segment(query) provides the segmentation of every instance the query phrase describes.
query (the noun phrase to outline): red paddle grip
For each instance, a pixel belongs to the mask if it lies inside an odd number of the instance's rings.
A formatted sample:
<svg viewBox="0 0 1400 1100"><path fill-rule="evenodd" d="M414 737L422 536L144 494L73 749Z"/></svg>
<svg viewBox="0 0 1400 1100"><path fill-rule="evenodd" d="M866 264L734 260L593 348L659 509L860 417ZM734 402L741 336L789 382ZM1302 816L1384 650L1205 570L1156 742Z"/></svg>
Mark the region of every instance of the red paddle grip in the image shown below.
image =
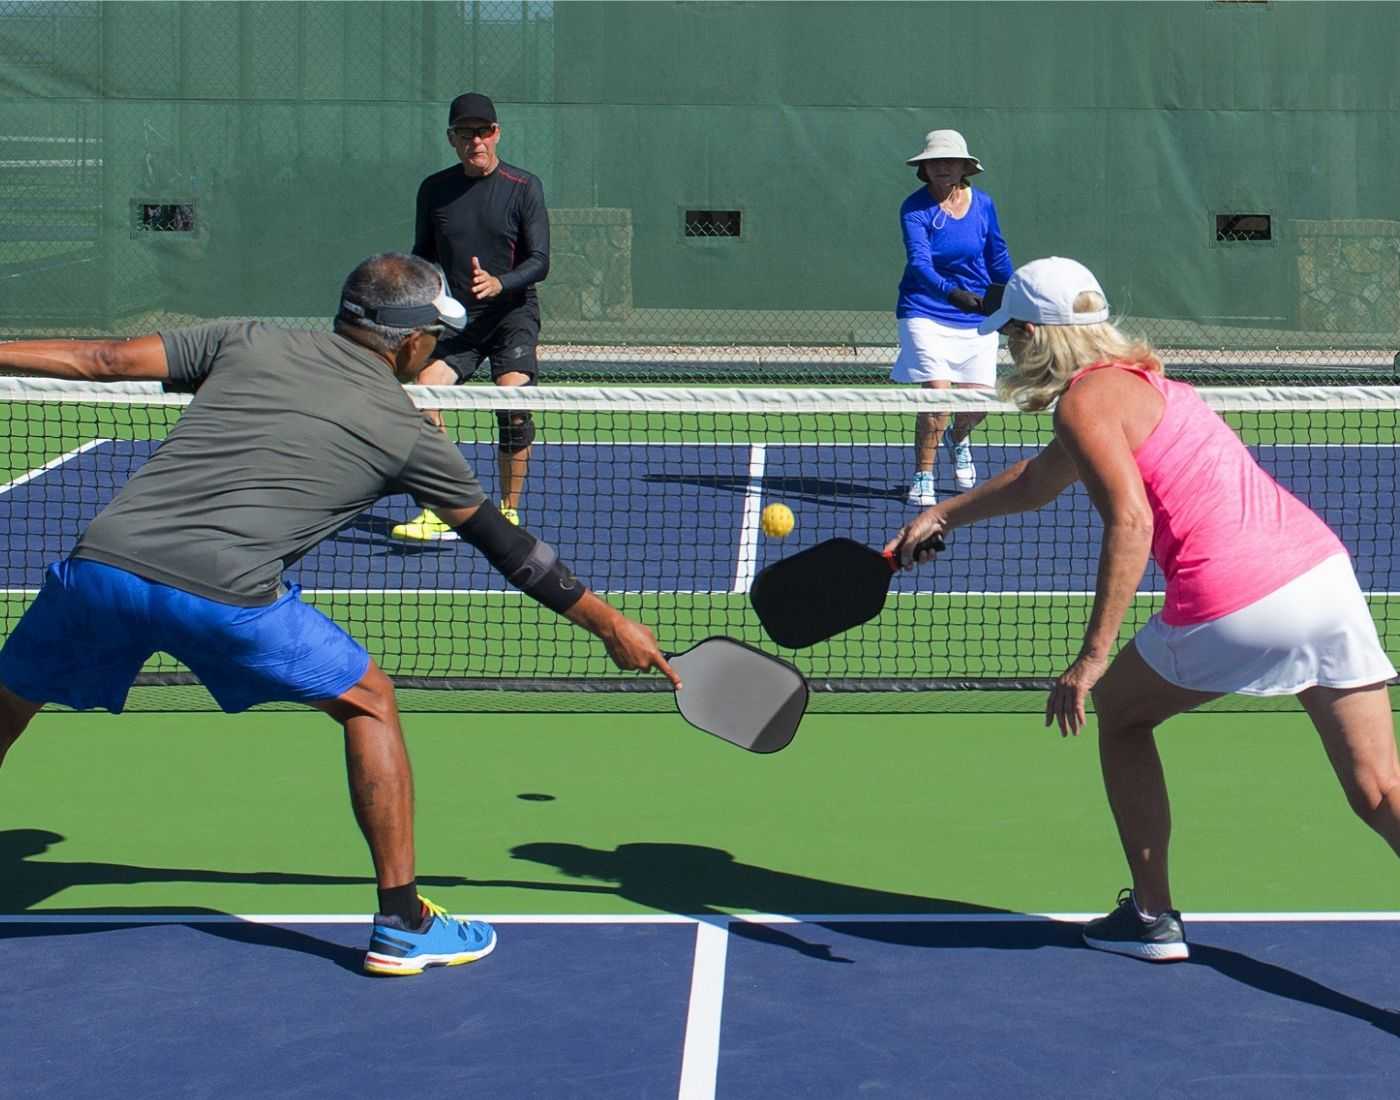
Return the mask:
<svg viewBox="0 0 1400 1100"><path fill-rule="evenodd" d="M915 557L930 550L941 552L946 549L946 545L941 535L937 534L919 544L915 551ZM883 551L881 556L884 556L892 571L897 570L898 566L891 551Z"/></svg>

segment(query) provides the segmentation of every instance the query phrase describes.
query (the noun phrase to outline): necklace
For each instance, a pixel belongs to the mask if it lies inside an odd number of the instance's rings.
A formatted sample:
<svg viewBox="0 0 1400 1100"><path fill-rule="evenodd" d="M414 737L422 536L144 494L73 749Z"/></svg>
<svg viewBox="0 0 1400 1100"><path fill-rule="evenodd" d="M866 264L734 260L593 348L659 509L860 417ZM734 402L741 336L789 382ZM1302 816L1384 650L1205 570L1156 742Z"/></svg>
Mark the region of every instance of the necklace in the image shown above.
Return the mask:
<svg viewBox="0 0 1400 1100"><path fill-rule="evenodd" d="M955 187L945 199L939 203L932 221L932 228L938 230L944 227L950 215L956 212L959 207L962 187Z"/></svg>

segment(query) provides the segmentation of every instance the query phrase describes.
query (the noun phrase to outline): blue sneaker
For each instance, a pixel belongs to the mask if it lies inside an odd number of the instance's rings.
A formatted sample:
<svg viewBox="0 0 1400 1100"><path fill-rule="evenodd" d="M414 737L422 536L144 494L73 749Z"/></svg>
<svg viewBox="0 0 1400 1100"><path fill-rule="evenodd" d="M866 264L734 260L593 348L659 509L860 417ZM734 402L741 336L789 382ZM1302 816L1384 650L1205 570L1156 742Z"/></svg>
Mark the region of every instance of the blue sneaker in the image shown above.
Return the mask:
<svg viewBox="0 0 1400 1100"><path fill-rule="evenodd" d="M376 913L370 944L363 963L364 972L379 975L415 975L432 966L457 966L483 958L494 950L497 940L494 929L487 922L454 918L443 909L420 896L428 922L417 931L409 930L399 918Z"/></svg>
<svg viewBox="0 0 1400 1100"><path fill-rule="evenodd" d="M933 473L929 471L917 471L915 475L907 496L908 503L921 507L930 507L937 504L936 484Z"/></svg>

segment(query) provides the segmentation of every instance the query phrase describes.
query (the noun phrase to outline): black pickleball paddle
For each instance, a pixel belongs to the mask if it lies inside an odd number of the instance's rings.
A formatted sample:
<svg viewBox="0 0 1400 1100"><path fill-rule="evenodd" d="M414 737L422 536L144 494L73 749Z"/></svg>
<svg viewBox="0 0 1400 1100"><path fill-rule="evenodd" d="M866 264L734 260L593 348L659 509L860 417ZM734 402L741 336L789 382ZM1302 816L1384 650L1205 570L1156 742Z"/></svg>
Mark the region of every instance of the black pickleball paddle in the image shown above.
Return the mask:
<svg viewBox="0 0 1400 1100"><path fill-rule="evenodd" d="M751 603L763 627L773 641L792 650L809 647L877 617L883 607L896 567L893 557L848 538L833 538L764 567L756 576L750 590ZM918 551L945 549L941 536L936 535L919 546Z"/></svg>
<svg viewBox="0 0 1400 1100"><path fill-rule="evenodd" d="M693 726L754 753L773 753L787 746L793 739L808 703L808 687L801 673L788 662L730 638L719 636L705 639L682 654L667 657L685 685L674 695L681 715Z"/></svg>

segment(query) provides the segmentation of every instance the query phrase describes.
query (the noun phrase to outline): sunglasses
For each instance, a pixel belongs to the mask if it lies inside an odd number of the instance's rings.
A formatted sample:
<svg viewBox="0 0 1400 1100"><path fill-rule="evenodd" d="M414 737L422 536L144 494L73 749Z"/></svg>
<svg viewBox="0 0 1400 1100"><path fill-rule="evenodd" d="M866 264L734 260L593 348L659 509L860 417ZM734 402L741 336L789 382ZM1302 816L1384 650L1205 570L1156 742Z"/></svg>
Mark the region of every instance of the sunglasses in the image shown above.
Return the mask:
<svg viewBox="0 0 1400 1100"><path fill-rule="evenodd" d="M454 134L460 139L464 141L475 139L485 139L492 135L497 129L496 123L477 126L452 126L449 131Z"/></svg>

